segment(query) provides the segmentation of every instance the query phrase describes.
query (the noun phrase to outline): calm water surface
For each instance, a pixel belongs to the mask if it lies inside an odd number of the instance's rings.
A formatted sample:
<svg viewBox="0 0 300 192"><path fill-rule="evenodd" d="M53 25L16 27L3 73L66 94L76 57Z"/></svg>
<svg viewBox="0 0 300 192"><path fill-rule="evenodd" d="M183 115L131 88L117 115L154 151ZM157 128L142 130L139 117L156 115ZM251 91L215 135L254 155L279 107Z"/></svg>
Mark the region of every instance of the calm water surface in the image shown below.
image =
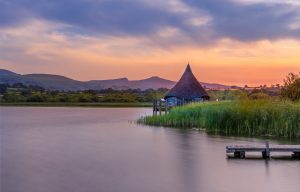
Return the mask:
<svg viewBox="0 0 300 192"><path fill-rule="evenodd" d="M300 192L300 161L282 160L273 160L267 161L255 159L238 160L226 158L224 147L228 144L235 143L258 143L264 141L241 138L227 138L207 135L196 131L182 131L174 129L156 128L138 125L132 122L142 115L151 114L151 109L132 108L30 108L1 107L0 112L0 172L1 192L233 192L237 191L250 192L264 191L277 192Z"/></svg>

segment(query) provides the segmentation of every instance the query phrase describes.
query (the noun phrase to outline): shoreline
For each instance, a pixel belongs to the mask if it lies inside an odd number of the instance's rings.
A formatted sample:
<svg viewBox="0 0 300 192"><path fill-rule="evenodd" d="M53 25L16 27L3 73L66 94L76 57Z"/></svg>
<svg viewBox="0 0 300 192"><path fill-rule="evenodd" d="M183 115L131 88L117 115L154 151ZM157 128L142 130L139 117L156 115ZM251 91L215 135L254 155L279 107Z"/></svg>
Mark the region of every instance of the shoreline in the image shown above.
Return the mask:
<svg viewBox="0 0 300 192"><path fill-rule="evenodd" d="M253 100L240 100L242 101L226 102L196 103L175 108L167 114L141 117L138 121L138 123L154 126L186 129L189 128L206 128L206 133L213 133L218 135L235 136L259 137L264 136L295 138L300 138L299 116L300 114L300 103L289 102L285 101Z"/></svg>
<svg viewBox="0 0 300 192"><path fill-rule="evenodd" d="M33 102L15 103L1 103L0 101L0 107L117 107L122 107L126 108L133 107L152 107L152 103L61 103L37 102Z"/></svg>

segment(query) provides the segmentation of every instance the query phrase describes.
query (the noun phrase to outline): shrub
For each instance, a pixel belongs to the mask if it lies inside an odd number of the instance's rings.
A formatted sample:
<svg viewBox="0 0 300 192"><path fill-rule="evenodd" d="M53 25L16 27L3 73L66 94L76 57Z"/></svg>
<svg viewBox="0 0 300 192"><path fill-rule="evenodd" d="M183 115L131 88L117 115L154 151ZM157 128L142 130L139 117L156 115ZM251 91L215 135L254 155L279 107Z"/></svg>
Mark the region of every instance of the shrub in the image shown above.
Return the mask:
<svg viewBox="0 0 300 192"><path fill-rule="evenodd" d="M281 90L281 97L284 98L289 99L293 101L299 101L300 99L300 72L299 75L298 75L291 73L286 77L286 79L284 81L284 85L282 89Z"/></svg>

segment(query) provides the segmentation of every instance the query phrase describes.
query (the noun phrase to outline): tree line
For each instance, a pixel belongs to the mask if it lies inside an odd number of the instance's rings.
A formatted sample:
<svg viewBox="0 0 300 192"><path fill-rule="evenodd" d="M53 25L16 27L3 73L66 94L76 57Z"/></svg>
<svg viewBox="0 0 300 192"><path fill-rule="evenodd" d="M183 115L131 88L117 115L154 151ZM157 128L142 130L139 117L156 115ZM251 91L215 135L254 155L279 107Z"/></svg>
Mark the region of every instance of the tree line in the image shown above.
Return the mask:
<svg viewBox="0 0 300 192"><path fill-rule="evenodd" d="M143 90L138 89L118 90L111 89L97 90L73 91L59 91L47 90L39 86L26 85L19 83L10 85L8 84L0 84L0 102L14 103L19 102L68 102L72 103L81 102L88 102L92 103L97 102L110 102L114 103L121 102L152 102L153 99L159 99L164 97L168 90L168 89L163 88L156 90L151 89ZM284 80L284 86L271 87L269 88L265 86L251 90L244 88L233 90L207 90L212 100L227 100L250 99L288 99L294 101L300 101L300 73L296 74L290 73Z"/></svg>
<svg viewBox="0 0 300 192"><path fill-rule="evenodd" d="M162 97L169 90L165 89L161 89L155 90L151 89L143 90L137 89L119 90L107 89L96 91L97 90L74 91L60 91L46 90L41 87L37 86L28 86L21 84L15 84L11 85L7 84L0 84L0 93L1 97L0 101L9 103L26 102L68 102L72 103L81 102L87 102L91 103L96 102L152 102L153 99L157 99Z"/></svg>

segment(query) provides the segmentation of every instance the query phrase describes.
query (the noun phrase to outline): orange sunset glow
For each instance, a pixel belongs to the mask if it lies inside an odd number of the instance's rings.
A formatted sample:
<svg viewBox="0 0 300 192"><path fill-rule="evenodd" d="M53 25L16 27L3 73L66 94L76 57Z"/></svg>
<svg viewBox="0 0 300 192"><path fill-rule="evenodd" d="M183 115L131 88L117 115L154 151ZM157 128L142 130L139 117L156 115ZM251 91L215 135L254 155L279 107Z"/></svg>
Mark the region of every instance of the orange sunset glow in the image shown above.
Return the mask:
<svg viewBox="0 0 300 192"><path fill-rule="evenodd" d="M269 20L254 20L251 15L241 15L241 17L249 18L248 24L243 24L225 12L230 10L236 14L232 8L225 6L217 8L225 11L222 16L232 20L218 26L219 13L212 7L194 7L188 2L177 0L171 0L160 4L165 6L165 11L147 0L143 0L135 6L145 8L149 17L157 12L165 13L160 16L154 16L153 21L143 17L132 20L130 13L126 19L114 23L113 14L99 19L105 23L92 22L87 24L80 21L68 21L66 14L58 18L50 14L35 16L26 14L21 18L4 13L7 17L7 22L0 22L0 68L11 70L20 74L35 73L42 73L63 75L77 80L110 79L125 77L132 79L141 79L156 76L172 80L178 80L187 63L191 63L194 73L200 81L242 86L246 84L251 86L282 83L283 78L290 72L296 73L300 71L300 33L299 14L291 18L275 9L268 9L266 3L258 1L229 1L232 5L251 11L254 6L260 6L266 9ZM299 4L289 2L284 4L286 13L293 10L287 8L299 8ZM29 8L24 5L23 9L38 14L42 8L38 7ZM91 5L100 6L101 2L91 1ZM273 1L269 5L280 6L279 2ZM88 16L84 14L79 16L83 21ZM79 5L69 2L71 8ZM171 21L177 16L179 21ZM147 26L140 22L150 22ZM91 7L85 4L87 10ZM275 23L280 21L286 23ZM74 14L71 9L70 14ZM168 18L165 22L164 17ZM275 28L278 32L274 32Z"/></svg>

